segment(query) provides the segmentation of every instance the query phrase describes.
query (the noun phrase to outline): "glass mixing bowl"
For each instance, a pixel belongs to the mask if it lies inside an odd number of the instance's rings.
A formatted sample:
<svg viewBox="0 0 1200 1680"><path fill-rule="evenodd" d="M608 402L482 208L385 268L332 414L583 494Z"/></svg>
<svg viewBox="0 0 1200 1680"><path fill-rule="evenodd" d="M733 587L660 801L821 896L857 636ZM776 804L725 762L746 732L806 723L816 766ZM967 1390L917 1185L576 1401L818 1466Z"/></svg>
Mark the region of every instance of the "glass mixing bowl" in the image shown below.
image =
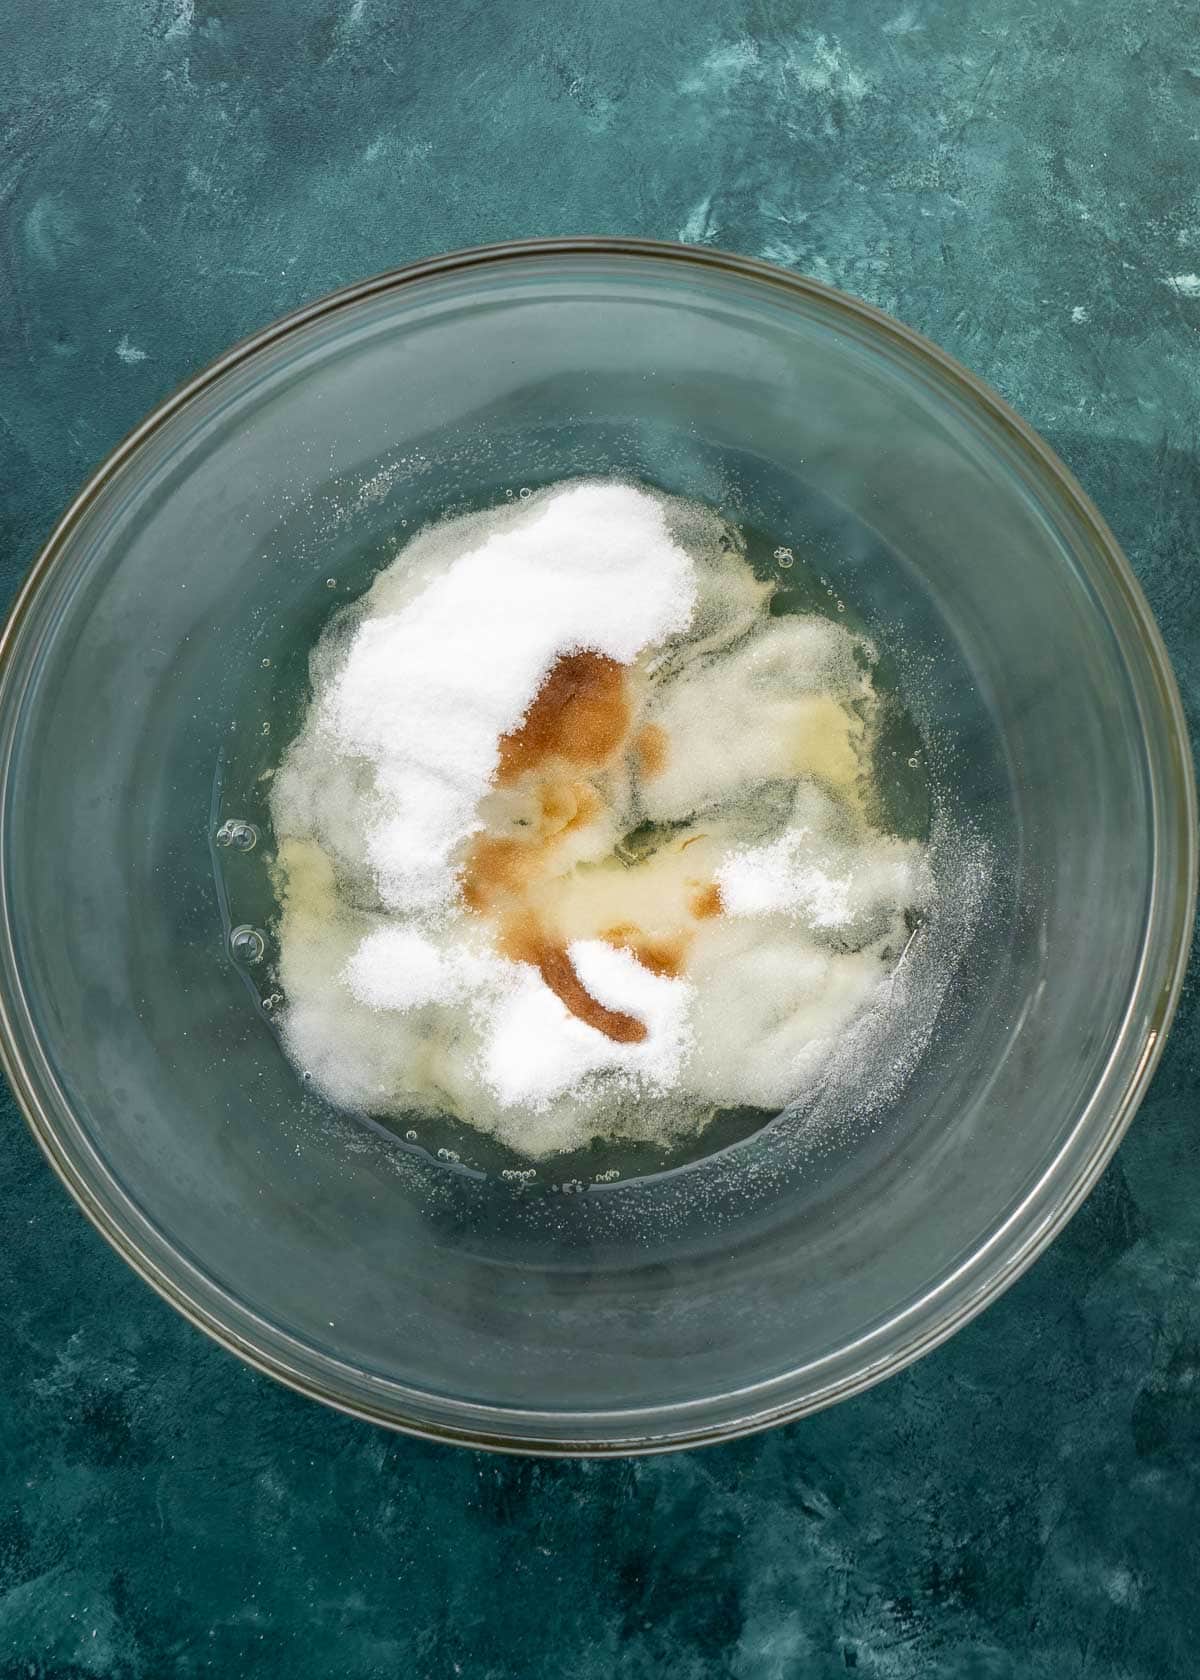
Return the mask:
<svg viewBox="0 0 1200 1680"><path fill-rule="evenodd" d="M0 985L5 1069L41 1146L97 1228L162 1295L231 1350L308 1394L364 1417L443 1439L528 1452L616 1453L713 1441L811 1411L883 1378L946 1338L1021 1273L1079 1205L1118 1143L1154 1068L1180 985L1193 912L1196 837L1191 762L1172 672L1142 594L1097 512L1046 446L983 385L916 335L863 304L771 266L693 248L575 239L461 253L388 274L321 300L237 347L165 403L107 461L57 527L13 609L0 666L2 784ZM237 815L222 781L278 747L264 735L281 670L294 669L332 608L394 552L399 534L440 513L581 473L622 474L700 499L803 545L870 628L928 742L935 807L976 836L985 903L927 1042L877 1102L857 1101L831 1126L792 1115L695 1163L628 1182L529 1191L432 1156L312 1097L279 1051L256 974L230 957L229 932L246 858L213 875L213 825Z"/></svg>

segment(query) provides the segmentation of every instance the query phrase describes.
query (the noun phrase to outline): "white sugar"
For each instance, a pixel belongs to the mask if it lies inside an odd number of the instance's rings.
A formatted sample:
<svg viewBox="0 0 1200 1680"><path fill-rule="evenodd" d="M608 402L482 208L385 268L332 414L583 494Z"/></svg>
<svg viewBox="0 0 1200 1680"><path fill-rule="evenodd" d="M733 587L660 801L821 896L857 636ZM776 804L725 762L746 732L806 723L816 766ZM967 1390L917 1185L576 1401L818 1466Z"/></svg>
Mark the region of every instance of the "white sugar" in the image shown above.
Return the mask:
<svg viewBox="0 0 1200 1680"><path fill-rule="evenodd" d="M804 917L812 927L839 927L851 921L850 880L829 875L818 863L803 862L801 850L809 831L799 830L766 846L736 853L717 870L716 878L724 911L730 915L760 916L778 912Z"/></svg>
<svg viewBox="0 0 1200 1680"><path fill-rule="evenodd" d="M370 1009L406 1012L430 1003L449 1001L460 989L451 962L433 942L415 930L405 926L379 926L359 944L345 970L345 981L353 995Z"/></svg>
<svg viewBox="0 0 1200 1680"><path fill-rule="evenodd" d="M476 808L496 767L499 737L517 726L559 655L586 648L628 665L644 648L688 627L695 599L694 562L669 534L660 501L621 484L581 483L539 499L496 532L481 528L477 538L398 613L364 620L323 706L321 722L343 754L365 756L374 764L376 800L366 844L384 902L398 911L449 904L454 892L453 853L478 825Z"/></svg>
<svg viewBox="0 0 1200 1680"><path fill-rule="evenodd" d="M651 974L629 954L596 941L579 941L568 948L572 963L586 990L603 1005L638 1016L646 1025L648 1035L641 1043L618 1044L574 1016L538 979L533 970L526 967L492 1016L484 1053L483 1068L485 1079L503 1106L521 1105L544 1111L552 1100L600 1074L616 1075L651 1092L669 1089L677 1077L690 1036L686 1013L692 987L681 981Z"/></svg>
<svg viewBox="0 0 1200 1680"><path fill-rule="evenodd" d="M767 845L733 852L716 870L716 879L725 912L732 916L759 917L781 914L814 930L847 928L887 906L920 907L928 897L929 887L922 849L876 836L866 846L848 847L827 836L815 839L810 828L794 828Z"/></svg>

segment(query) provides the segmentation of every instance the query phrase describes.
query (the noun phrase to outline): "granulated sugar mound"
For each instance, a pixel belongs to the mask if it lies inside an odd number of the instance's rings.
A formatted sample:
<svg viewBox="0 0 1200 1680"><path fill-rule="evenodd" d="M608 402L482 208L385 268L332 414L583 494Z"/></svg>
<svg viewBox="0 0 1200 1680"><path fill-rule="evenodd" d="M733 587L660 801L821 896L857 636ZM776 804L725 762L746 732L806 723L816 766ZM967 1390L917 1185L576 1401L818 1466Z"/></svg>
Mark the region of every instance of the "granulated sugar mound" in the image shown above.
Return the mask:
<svg viewBox="0 0 1200 1680"><path fill-rule="evenodd" d="M664 1143L699 1130L719 1105L785 1106L826 1073L836 1050L878 1007L915 924L935 897L925 849L873 827L874 648L824 617L770 616L771 585L756 580L736 532L715 513L623 483L580 481L420 532L314 649L310 710L273 779L283 1043L333 1102L387 1116L447 1111L536 1159L610 1136Z"/></svg>

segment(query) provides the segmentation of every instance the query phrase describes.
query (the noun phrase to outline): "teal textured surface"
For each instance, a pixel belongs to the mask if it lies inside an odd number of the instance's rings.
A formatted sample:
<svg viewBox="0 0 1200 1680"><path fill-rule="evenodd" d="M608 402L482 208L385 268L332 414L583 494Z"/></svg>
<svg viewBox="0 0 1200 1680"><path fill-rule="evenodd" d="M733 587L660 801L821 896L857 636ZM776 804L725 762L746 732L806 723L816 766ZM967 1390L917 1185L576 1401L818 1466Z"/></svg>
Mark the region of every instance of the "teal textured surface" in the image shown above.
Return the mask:
<svg viewBox="0 0 1200 1680"><path fill-rule="evenodd" d="M1193 8L1176 0L936 6L924 0L735 0L557 7L465 0L420 7L389 0L66 0L60 7L10 0L0 28L0 582L9 594L68 499L105 453L165 392L236 338L331 287L438 250L527 234L610 233L693 240L783 262L869 299L929 335L995 385L1059 449L1112 523L1146 588L1173 656L1194 732L1200 710L1200 73ZM1200 991L1195 964L1150 1098L1100 1186L1051 1252L991 1310L929 1359L868 1395L785 1430L700 1454L627 1463L533 1463L425 1446L328 1413L246 1370L179 1319L118 1261L70 1204L6 1098L0 1136L0 1680L259 1675L553 1680L565 1673L630 1680L821 1680L850 1671L881 1680L1153 1679L1190 1673L1200 1615Z"/></svg>

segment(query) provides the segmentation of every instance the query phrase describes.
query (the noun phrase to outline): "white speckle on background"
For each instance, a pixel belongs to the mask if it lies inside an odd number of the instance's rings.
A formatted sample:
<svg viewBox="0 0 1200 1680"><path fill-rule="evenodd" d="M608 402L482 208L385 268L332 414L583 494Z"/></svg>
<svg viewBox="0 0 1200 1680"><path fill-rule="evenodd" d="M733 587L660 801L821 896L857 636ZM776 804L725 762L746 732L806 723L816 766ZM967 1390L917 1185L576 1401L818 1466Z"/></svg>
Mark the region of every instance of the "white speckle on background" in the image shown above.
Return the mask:
<svg viewBox="0 0 1200 1680"><path fill-rule="evenodd" d="M41 266L51 269L57 268L62 257L81 242L77 214L60 193L42 194L36 201L25 218L24 229L26 245L30 255Z"/></svg>
<svg viewBox="0 0 1200 1680"><path fill-rule="evenodd" d="M748 79L763 84L776 96L797 90L806 94L824 94L856 104L862 101L873 85L869 77L844 61L842 48L836 38L818 34L780 48L746 40L726 44L709 52L680 86L681 93L711 98L730 94Z"/></svg>
<svg viewBox="0 0 1200 1680"><path fill-rule="evenodd" d="M893 19L882 26L882 33L886 35L904 35L922 30L925 26L916 22L915 13L911 7L906 7Z"/></svg>
<svg viewBox="0 0 1200 1680"><path fill-rule="evenodd" d="M1071 311L1071 318L1073 323L1078 324L1085 324L1089 319L1089 313L1086 307L1079 305L1075 305Z"/></svg>
<svg viewBox="0 0 1200 1680"><path fill-rule="evenodd" d="M726 91L758 64L759 52L757 44L748 40L741 40L715 49L707 54L693 73L680 84L680 91L687 94L705 94L710 96L716 93Z"/></svg>
<svg viewBox="0 0 1200 1680"><path fill-rule="evenodd" d="M1200 274L1190 273L1167 277L1163 282L1179 296L1187 298L1200 298Z"/></svg>
<svg viewBox="0 0 1200 1680"><path fill-rule="evenodd" d="M177 38L187 33L192 27L194 23L194 0L176 0L174 16L166 32L166 39Z"/></svg>
<svg viewBox="0 0 1200 1680"><path fill-rule="evenodd" d="M707 243L712 241L716 234L716 224L711 215L711 194L696 203L679 229L677 237L681 241L687 243Z"/></svg>
<svg viewBox="0 0 1200 1680"><path fill-rule="evenodd" d="M121 337L116 347L115 353L122 362L128 365L133 365L147 360L147 352L133 345L127 333Z"/></svg>
<svg viewBox="0 0 1200 1680"><path fill-rule="evenodd" d="M1112 1603L1126 1607L1136 1609L1141 1597L1140 1587L1136 1578L1124 1564L1103 1572L1106 1593Z"/></svg>
<svg viewBox="0 0 1200 1680"><path fill-rule="evenodd" d="M871 83L865 75L844 63L840 45L819 34L812 43L811 56L790 50L786 56L785 70L800 88L810 92L829 93L857 102L862 100L870 89Z"/></svg>

